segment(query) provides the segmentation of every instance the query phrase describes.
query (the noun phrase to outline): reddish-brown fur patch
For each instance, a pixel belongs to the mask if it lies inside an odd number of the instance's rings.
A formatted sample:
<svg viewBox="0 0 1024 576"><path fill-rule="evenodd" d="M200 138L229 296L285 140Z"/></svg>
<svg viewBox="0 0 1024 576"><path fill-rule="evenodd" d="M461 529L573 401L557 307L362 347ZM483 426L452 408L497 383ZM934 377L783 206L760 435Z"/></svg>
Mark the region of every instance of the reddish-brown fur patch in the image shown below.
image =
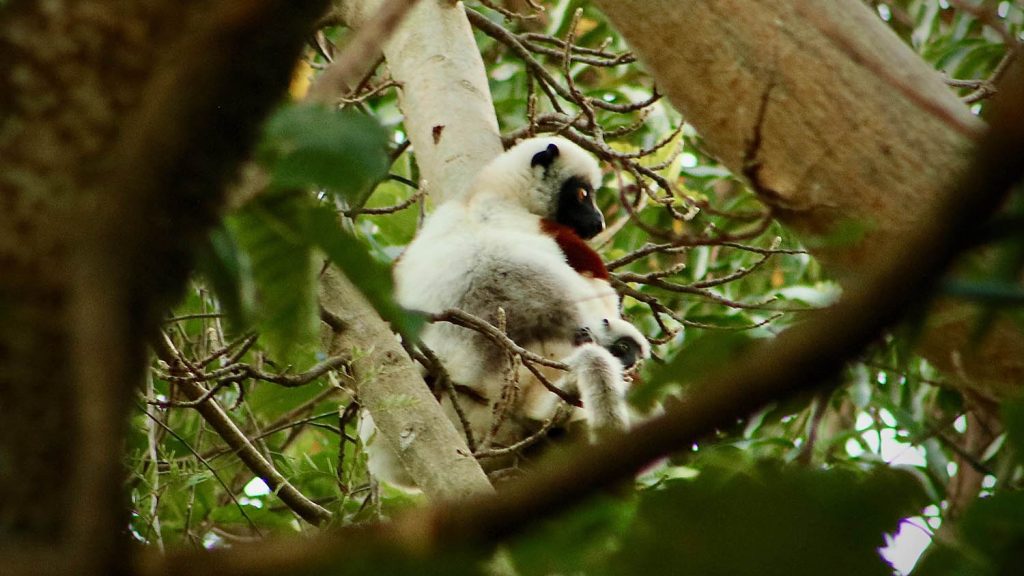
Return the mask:
<svg viewBox="0 0 1024 576"><path fill-rule="evenodd" d="M541 219L541 230L555 239L570 266L582 275L604 280L609 280L609 274L599 255L569 227L547 219Z"/></svg>

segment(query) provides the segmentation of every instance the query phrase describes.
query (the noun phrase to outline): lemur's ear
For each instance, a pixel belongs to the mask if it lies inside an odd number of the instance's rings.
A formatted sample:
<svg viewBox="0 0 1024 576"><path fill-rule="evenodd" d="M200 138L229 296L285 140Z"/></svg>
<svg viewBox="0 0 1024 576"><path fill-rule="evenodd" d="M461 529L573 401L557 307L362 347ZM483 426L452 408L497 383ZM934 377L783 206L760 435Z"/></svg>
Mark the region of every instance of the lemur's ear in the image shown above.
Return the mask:
<svg viewBox="0 0 1024 576"><path fill-rule="evenodd" d="M542 165L545 169L549 167L559 155L559 148L554 144L549 144L546 149L534 155L531 161L531 167Z"/></svg>

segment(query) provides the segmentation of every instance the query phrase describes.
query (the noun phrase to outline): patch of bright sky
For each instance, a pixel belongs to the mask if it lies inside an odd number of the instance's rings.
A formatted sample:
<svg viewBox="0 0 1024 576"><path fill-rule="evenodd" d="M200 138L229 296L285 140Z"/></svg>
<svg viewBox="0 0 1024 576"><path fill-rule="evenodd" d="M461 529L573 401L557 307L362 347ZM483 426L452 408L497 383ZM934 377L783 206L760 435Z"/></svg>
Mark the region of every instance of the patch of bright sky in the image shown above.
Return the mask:
<svg viewBox="0 0 1024 576"><path fill-rule="evenodd" d="M238 498L239 504L251 506L257 508L263 508L264 504L260 497L264 496L270 493L271 491L265 482L259 478L254 478L243 488L244 496Z"/></svg>
<svg viewBox="0 0 1024 576"><path fill-rule="evenodd" d="M696 156L691 153L685 152L680 155L680 161L682 166L686 168L692 168L697 166L698 160Z"/></svg>
<svg viewBox="0 0 1024 576"><path fill-rule="evenodd" d="M885 462L891 465L902 465L920 467L926 467L925 452L923 448L906 443L899 440L897 430L893 428L896 424L895 418L887 410L881 409L879 413L879 418L886 427L876 430L874 419L867 413L860 413L857 418L856 429L861 432L860 437L862 442L852 439L847 441L845 447L848 454L853 457L860 457L864 452L865 444L870 451L878 455Z"/></svg>
<svg viewBox="0 0 1024 576"><path fill-rule="evenodd" d="M212 549L221 547L224 543L224 541L221 537L216 534L212 532L207 532L204 536L202 540L203 546L207 549Z"/></svg>
<svg viewBox="0 0 1024 576"><path fill-rule="evenodd" d="M881 408L877 413L877 419L865 412L858 413L855 429L860 433L860 440L849 439L844 447L850 456L857 457L865 454L865 447L888 464L924 468L926 464L924 449L902 441L898 438L897 423L893 413ZM879 548L879 552L900 576L909 574L923 552L931 542L932 531L941 524L940 509L935 506L929 506L923 511L923 515L902 520L897 531L891 535L885 535L886 546ZM954 463L949 472L954 475L956 471Z"/></svg>
<svg viewBox="0 0 1024 576"><path fill-rule="evenodd" d="M929 546L932 538L932 531L923 517L912 517L902 520L895 535L885 535L886 545L878 550L881 556L892 565L898 575L908 575L916 564L924 550Z"/></svg>
<svg viewBox="0 0 1024 576"><path fill-rule="evenodd" d="M966 416L961 414L953 423L953 427L957 432L962 434L966 432L967 426Z"/></svg>
<svg viewBox="0 0 1024 576"><path fill-rule="evenodd" d="M248 497L253 498L268 495L271 491L265 482L259 478L254 478L244 487L243 491Z"/></svg>

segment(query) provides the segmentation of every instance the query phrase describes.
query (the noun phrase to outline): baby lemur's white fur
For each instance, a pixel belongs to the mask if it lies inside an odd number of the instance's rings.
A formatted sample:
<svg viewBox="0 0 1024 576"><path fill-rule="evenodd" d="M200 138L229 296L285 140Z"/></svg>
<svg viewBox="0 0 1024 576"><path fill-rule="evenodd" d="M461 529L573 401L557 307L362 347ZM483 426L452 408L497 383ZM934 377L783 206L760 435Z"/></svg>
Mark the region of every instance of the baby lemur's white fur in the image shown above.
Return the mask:
<svg viewBox="0 0 1024 576"><path fill-rule="evenodd" d="M531 351L569 365L569 373L542 367L548 379L564 390L579 395L583 408L574 409L572 419L585 420L592 439L607 431L627 429L630 421L624 397L627 385L626 371L650 353L647 339L620 315L618 296L611 287L599 258L582 241L601 231L605 222L592 197L601 182L598 163L580 147L560 137L527 139L498 157L481 171L465 197L445 203L436 210L395 266L397 301L406 308L435 314L456 307L497 325L499 308L504 310L508 336ZM422 334L423 343L439 357L452 381L472 393L460 395L459 401L478 440L491 430L493 409L508 381L509 353L476 331L441 322L429 325ZM493 439L494 446L509 445L535 432L544 421L553 416L561 400L524 368L518 369L519 388L507 419ZM382 445L368 416L359 431L368 447L370 471L391 483L410 484L394 453ZM451 418L459 425L447 395L441 399Z"/></svg>

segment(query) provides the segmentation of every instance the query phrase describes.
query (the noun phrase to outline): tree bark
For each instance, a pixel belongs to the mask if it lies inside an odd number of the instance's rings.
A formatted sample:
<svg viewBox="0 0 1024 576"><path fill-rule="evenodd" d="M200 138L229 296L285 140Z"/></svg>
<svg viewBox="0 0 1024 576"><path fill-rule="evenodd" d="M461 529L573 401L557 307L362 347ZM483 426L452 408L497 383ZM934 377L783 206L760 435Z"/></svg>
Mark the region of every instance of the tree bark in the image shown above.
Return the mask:
<svg viewBox="0 0 1024 576"><path fill-rule="evenodd" d="M420 184L437 204L458 196L466 190L480 168L503 151L497 120L481 55L477 46L462 3L442 0L422 0L411 11L394 35L385 44L383 50L392 77L400 83L399 97L407 134L415 153L421 176ZM378 9L382 0L348 0L343 3L343 13L347 22L358 27Z"/></svg>
<svg viewBox="0 0 1024 576"><path fill-rule="evenodd" d="M56 0L44 3L10 2L0 17L0 359L0 485L4 505L0 519L0 545L4 553L57 544L38 565L4 561L2 565L80 574L115 574L127 571L130 558L124 532L128 519L122 488L122 441L128 406L145 368L145 340L156 331L162 312L179 296L187 276L192 245L215 220L223 186L254 141L258 124L285 90L305 35L326 2L105 2L97 0Z"/></svg>
<svg viewBox="0 0 1024 576"><path fill-rule="evenodd" d="M910 50L867 6L856 0L794 0L754 3L737 0L597 0L599 6L632 47L668 98L700 132L707 147L733 172L744 177L782 223L796 231L814 254L849 288L856 280L852 273L862 270L894 243L902 242L944 189L962 175L983 126L942 82L940 75ZM975 317L965 305L945 305L931 318L920 348L924 356L963 385L997 397L1019 389L1024 379L1024 335L1009 322L996 322L983 344L972 351L970 337Z"/></svg>

